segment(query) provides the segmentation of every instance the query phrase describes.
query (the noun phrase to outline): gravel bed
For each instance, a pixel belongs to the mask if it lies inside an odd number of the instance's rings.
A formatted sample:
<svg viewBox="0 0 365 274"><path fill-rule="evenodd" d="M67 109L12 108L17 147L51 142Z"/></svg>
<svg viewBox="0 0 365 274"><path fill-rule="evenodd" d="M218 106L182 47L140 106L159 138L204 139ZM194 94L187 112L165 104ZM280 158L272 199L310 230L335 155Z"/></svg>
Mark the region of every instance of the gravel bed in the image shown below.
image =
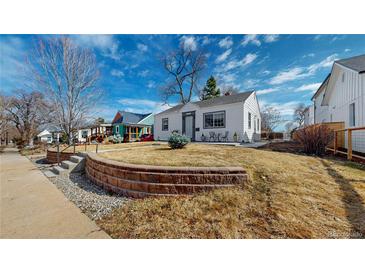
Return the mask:
<svg viewBox="0 0 365 274"><path fill-rule="evenodd" d="M121 206L129 200L128 198L118 195L109 193L102 188L89 181L84 174L78 173L72 173L70 174L60 175L49 179L57 188L63 192L66 197L82 210L83 213L93 220L99 219L108 214L113 210ZM32 162L43 172L50 169L53 165L47 164L44 159L32 159Z"/></svg>

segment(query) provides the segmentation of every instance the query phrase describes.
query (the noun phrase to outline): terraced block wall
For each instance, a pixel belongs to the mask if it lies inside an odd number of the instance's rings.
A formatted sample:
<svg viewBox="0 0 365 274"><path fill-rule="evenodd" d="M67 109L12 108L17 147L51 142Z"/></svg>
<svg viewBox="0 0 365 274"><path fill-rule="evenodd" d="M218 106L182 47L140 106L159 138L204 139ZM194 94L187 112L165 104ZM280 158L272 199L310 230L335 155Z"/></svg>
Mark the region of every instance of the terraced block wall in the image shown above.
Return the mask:
<svg viewBox="0 0 365 274"><path fill-rule="evenodd" d="M152 196L168 196L192 194L199 192L220 188L230 187L243 184L248 180L248 176L245 170L240 167L174 167L139 165L128 164L102 158L93 153L89 153L86 159L86 176L93 182L107 190L123 195L135 198L142 198Z"/></svg>

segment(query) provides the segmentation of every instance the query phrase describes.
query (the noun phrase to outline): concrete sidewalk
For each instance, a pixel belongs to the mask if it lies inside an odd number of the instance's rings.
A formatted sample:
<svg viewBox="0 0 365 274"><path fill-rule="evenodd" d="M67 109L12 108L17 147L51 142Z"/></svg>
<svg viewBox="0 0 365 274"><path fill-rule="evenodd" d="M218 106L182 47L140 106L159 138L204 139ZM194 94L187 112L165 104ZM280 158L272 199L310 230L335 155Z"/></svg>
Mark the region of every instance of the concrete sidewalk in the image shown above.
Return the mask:
<svg viewBox="0 0 365 274"><path fill-rule="evenodd" d="M0 213L1 217L0 234L0 238L77 238L111 238L103 231L91 220L85 215L58 190L26 157L20 155L16 149L6 148L4 152L0 154L0 190L1 194Z"/></svg>

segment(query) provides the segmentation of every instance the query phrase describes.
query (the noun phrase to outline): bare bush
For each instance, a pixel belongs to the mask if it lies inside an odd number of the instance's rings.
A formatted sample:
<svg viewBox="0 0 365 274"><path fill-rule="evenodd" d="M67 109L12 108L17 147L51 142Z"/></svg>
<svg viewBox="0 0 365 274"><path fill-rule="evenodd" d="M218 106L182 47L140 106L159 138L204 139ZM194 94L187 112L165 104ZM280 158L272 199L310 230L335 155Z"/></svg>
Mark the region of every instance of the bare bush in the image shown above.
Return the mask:
<svg viewBox="0 0 365 274"><path fill-rule="evenodd" d="M303 146L304 152L308 154L314 154L320 156L324 155L325 153L326 146L330 144L333 140L333 131L328 128L327 126L323 125L314 125L305 127L296 131L294 135L294 139L300 142Z"/></svg>

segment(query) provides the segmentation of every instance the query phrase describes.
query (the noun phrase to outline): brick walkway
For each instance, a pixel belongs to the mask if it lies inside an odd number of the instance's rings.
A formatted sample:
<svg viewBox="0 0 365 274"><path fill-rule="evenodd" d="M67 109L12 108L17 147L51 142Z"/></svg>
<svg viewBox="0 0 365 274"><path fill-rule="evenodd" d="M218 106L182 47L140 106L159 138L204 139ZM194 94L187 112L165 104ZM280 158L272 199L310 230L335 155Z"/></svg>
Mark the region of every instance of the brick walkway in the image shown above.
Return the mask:
<svg viewBox="0 0 365 274"><path fill-rule="evenodd" d="M4 152L0 154L1 210L0 215L1 215L0 238L7 238L105 238L110 237L85 215L60 192L26 157L22 156L14 149L7 148Z"/></svg>

